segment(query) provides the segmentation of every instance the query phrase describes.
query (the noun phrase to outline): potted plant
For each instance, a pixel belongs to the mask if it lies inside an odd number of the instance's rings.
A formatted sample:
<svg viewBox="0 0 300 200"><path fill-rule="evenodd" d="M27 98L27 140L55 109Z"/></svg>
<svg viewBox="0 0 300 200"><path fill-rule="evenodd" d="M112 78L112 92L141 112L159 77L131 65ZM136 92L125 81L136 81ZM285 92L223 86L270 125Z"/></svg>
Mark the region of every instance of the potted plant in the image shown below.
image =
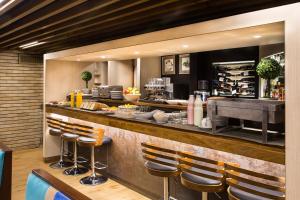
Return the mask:
<svg viewBox="0 0 300 200"><path fill-rule="evenodd" d="M266 98L270 98L271 88L271 79L273 79L277 78L280 74L281 70L281 66L280 65L276 60L269 58L263 58L259 63L256 70L258 74L258 76L266 80L267 80L267 82L265 90L264 95Z"/></svg>
<svg viewBox="0 0 300 200"><path fill-rule="evenodd" d="M88 82L92 79L92 73L88 71L85 71L81 73L81 77L84 82L85 80L86 86L86 87L83 91L83 93L88 94L89 92L88 86Z"/></svg>

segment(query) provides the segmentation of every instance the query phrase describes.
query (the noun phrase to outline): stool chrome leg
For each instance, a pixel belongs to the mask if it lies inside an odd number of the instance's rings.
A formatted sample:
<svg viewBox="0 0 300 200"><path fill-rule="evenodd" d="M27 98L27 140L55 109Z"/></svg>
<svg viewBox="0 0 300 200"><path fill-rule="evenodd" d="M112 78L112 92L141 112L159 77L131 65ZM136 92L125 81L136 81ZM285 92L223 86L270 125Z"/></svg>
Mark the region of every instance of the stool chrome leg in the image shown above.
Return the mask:
<svg viewBox="0 0 300 200"><path fill-rule="evenodd" d="M208 193L206 192L202 192L202 200L208 200Z"/></svg>
<svg viewBox="0 0 300 200"><path fill-rule="evenodd" d="M168 177L164 177L164 184L163 182L164 186L164 200L169 200L169 178Z"/></svg>
<svg viewBox="0 0 300 200"><path fill-rule="evenodd" d="M61 138L60 156L60 160L58 162L54 163L53 163L49 165L51 168L58 169L69 167L70 167L74 164L71 162L65 161L63 160L64 150L64 141L62 137Z"/></svg>
<svg viewBox="0 0 300 200"><path fill-rule="evenodd" d="M102 175L97 175L95 171L95 154L94 152L95 150L93 145L91 148L91 168L92 172L91 176L85 177L80 180L80 183L86 185L98 185L104 183L108 180L108 178Z"/></svg>
<svg viewBox="0 0 300 200"><path fill-rule="evenodd" d="M89 171L88 168L83 167L79 167L77 161L77 144L78 143L74 142L74 166L71 168L65 170L64 173L66 175L80 175L85 173Z"/></svg>

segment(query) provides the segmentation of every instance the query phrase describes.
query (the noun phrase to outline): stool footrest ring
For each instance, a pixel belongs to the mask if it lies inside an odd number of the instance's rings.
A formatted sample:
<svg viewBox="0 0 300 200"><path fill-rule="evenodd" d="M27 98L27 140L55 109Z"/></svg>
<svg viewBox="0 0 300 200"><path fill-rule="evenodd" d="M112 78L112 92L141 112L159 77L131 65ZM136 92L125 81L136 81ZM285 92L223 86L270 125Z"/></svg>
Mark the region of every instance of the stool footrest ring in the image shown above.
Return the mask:
<svg viewBox="0 0 300 200"><path fill-rule="evenodd" d="M60 169L70 167L74 164L72 162L64 161L59 161L55 163L51 163L49 166L54 169Z"/></svg>
<svg viewBox="0 0 300 200"><path fill-rule="evenodd" d="M69 157L73 157L74 154L73 153L68 151L69 152L67 152L62 156L69 158Z"/></svg>
<svg viewBox="0 0 300 200"><path fill-rule="evenodd" d="M78 157L77 158L77 163L81 164L79 163L85 163L89 161L87 158L80 156Z"/></svg>
<svg viewBox="0 0 300 200"><path fill-rule="evenodd" d="M100 162L95 162L94 167L99 170L102 170L107 168L108 166L107 165Z"/></svg>

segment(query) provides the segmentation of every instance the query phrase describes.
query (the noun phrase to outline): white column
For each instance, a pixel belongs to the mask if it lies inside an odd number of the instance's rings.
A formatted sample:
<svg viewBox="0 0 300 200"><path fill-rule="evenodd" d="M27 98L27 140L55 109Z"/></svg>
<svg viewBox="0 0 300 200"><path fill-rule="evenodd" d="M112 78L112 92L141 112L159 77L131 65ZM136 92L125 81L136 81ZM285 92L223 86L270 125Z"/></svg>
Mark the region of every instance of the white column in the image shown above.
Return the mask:
<svg viewBox="0 0 300 200"><path fill-rule="evenodd" d="M300 3L298 3L293 5L293 9L290 9L289 14L285 23L285 39L286 61L285 75L286 85L286 179L286 192L287 200L295 200L299 199L300 195L299 185L300 175L299 171L300 165L300 121L300 108L299 104L300 100L300 14Z"/></svg>

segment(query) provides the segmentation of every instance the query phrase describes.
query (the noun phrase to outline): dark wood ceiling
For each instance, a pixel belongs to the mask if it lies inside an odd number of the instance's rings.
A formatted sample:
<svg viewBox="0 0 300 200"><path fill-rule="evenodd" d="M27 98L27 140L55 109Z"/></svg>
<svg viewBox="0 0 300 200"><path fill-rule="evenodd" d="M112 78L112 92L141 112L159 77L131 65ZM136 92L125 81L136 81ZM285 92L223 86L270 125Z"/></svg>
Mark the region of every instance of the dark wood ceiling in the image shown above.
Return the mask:
<svg viewBox="0 0 300 200"><path fill-rule="evenodd" d="M46 43L39 46L28 48L27 51L31 51L45 53L77 47L144 33L212 19L281 5L298 2L294 0L18 0L15 4L0 14L0 50L20 50L18 46L32 42L37 41Z"/></svg>

